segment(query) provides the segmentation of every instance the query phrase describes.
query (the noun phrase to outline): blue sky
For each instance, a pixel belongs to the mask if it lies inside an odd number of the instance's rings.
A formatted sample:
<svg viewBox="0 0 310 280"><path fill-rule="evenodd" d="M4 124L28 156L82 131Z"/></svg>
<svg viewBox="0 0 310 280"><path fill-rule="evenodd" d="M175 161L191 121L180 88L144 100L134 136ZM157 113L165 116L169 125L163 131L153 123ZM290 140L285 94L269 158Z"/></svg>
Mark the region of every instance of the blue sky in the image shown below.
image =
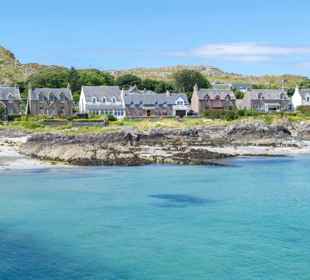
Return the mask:
<svg viewBox="0 0 310 280"><path fill-rule="evenodd" d="M142 66L153 67L180 64L205 64L220 67L226 71L249 74L279 74L284 73L310 75L310 0L274 0L270 1L256 0L219 0L215 1L201 0L184 1L180 0L161 0L151 1L133 0L129 1L83 0L31 0L23 1L11 0L1 2L0 33L0 44L12 50L23 63L36 62L44 64L53 64L78 67L96 67L102 69L122 69Z"/></svg>

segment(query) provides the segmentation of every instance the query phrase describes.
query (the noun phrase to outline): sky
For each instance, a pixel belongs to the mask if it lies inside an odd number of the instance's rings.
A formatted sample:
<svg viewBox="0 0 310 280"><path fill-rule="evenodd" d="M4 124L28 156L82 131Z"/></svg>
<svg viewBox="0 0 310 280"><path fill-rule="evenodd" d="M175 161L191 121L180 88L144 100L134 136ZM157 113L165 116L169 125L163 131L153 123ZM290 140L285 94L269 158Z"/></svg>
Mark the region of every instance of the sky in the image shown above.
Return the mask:
<svg viewBox="0 0 310 280"><path fill-rule="evenodd" d="M257 75L266 74L298 74L310 76L310 0L271 0L267 1L261 0L212 0L155 0L151 1L133 0L128 1L112 0L108 1L104 0L10 0L1 2L0 33L0 44L14 52L19 60L24 63L34 62L80 68L98 68L103 70L122 69L138 67L155 67L182 64L195 64L216 66L228 72Z"/></svg>

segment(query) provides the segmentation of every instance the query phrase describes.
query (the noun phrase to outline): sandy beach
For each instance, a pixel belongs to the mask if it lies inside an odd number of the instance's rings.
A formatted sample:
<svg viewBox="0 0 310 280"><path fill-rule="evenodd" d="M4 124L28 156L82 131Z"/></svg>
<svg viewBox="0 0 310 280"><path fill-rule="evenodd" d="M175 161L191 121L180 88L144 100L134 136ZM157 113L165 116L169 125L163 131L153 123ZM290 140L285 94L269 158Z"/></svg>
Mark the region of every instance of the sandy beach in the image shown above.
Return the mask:
<svg viewBox="0 0 310 280"><path fill-rule="evenodd" d="M10 170L17 169L15 170L40 169L47 168L51 166L51 164L30 158L20 154L18 151L18 146L23 143L27 141L27 136L22 137L10 138L4 137L0 137L0 170Z"/></svg>

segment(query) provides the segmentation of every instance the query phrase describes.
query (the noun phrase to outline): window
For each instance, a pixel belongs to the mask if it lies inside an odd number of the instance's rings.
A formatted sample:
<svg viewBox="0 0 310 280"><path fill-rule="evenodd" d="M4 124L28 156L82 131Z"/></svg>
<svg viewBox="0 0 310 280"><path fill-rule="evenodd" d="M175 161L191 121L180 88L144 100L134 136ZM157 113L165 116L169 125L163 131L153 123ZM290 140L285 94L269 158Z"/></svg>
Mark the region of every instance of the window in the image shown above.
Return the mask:
<svg viewBox="0 0 310 280"><path fill-rule="evenodd" d="M307 96L306 99L307 102L310 102L310 96Z"/></svg>
<svg viewBox="0 0 310 280"><path fill-rule="evenodd" d="M60 99L61 101L65 101L65 97L64 93L61 93L60 95Z"/></svg>
<svg viewBox="0 0 310 280"><path fill-rule="evenodd" d="M185 103L183 99L181 98L179 98L176 103L178 105L184 106Z"/></svg>
<svg viewBox="0 0 310 280"><path fill-rule="evenodd" d="M45 98L43 94L41 94L43 93L39 94L39 101L43 102L44 100L45 102Z"/></svg>

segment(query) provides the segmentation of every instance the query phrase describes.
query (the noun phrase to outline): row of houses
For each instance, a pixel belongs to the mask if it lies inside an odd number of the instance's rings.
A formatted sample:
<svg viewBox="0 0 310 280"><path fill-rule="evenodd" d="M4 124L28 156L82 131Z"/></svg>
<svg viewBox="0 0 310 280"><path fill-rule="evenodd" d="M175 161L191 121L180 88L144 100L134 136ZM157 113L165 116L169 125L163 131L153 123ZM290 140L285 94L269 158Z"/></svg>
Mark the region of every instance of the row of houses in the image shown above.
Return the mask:
<svg viewBox="0 0 310 280"><path fill-rule="evenodd" d="M271 90L267 89L247 89L244 93L244 99L236 99L234 92L231 88L222 88L216 87L209 89L199 89L198 86L194 86L191 102L190 103L186 94L182 93L172 93L168 92L160 94L146 90L140 90L136 87L132 87L127 90L122 89L117 86L82 86L81 93L77 111L82 114L97 115L112 115L118 119L127 118L153 117L168 116L178 116L182 117L191 114L203 115L206 110L218 110L249 109L261 112L280 112L296 110L300 106L310 106L310 89L300 89L296 87L295 92L292 98L288 96L286 90L282 89ZM69 86L66 88L29 88L26 110L26 114L31 115L66 116L72 115L74 110L74 104L72 94ZM7 116L21 114L21 96L18 87L10 87L0 86L0 111L5 112Z"/></svg>

